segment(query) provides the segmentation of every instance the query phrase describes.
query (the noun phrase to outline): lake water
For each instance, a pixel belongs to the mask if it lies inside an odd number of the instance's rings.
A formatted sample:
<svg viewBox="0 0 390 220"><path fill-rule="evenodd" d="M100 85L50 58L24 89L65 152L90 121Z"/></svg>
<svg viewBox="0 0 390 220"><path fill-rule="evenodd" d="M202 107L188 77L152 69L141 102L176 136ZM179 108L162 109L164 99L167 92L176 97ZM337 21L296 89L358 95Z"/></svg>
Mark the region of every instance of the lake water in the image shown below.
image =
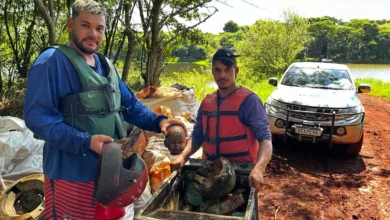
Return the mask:
<svg viewBox="0 0 390 220"><path fill-rule="evenodd" d="M390 82L390 65L374 64L347 64L350 69L355 79L360 78L372 78L381 80L386 82Z"/></svg>
<svg viewBox="0 0 390 220"><path fill-rule="evenodd" d="M380 80L387 82L390 82L390 65L384 64L348 64L348 68L349 67L355 79L360 78L372 78ZM168 73L171 72L186 72L190 71L194 69L201 72L203 71L210 72L211 67L207 66L201 66L196 64L190 63L176 63L174 64L169 64L164 67L164 72Z"/></svg>

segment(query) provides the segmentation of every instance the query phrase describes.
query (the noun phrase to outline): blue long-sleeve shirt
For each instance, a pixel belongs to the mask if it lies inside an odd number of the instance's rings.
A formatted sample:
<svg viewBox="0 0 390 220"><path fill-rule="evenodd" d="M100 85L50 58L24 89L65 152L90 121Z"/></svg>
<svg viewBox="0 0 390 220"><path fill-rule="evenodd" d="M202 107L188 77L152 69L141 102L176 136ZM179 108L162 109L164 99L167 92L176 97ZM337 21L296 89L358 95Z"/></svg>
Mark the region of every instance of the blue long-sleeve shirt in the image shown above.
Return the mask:
<svg viewBox="0 0 390 220"><path fill-rule="evenodd" d="M90 149L91 134L79 131L63 122L63 115L58 111L59 100L67 95L79 93L81 90L81 85L78 74L68 59L61 51L51 48L45 51L36 59L31 68L28 77L27 91L26 93L24 111L24 119L27 127L34 133L44 140L45 144L43 152L43 171L45 176L54 179L60 179L70 181L88 181L95 180L98 155ZM119 79L119 85L121 93L121 105L128 109L122 113L126 122L136 125L139 128L156 132L161 132L159 124L166 117L155 114L140 102L136 98L127 86ZM104 76L108 75L96 54L94 54L95 62L95 67L91 67L96 73Z"/></svg>
<svg viewBox="0 0 390 220"><path fill-rule="evenodd" d="M259 97L255 94L250 94L244 101L241 105L238 111L238 117L241 123L247 126L249 126L255 135L255 136L259 143L266 139L271 140L271 132L270 134L268 119L265 113L265 110ZM201 111L198 111L195 125L193 131L191 135L192 141L199 145L201 145L203 141L202 115Z"/></svg>

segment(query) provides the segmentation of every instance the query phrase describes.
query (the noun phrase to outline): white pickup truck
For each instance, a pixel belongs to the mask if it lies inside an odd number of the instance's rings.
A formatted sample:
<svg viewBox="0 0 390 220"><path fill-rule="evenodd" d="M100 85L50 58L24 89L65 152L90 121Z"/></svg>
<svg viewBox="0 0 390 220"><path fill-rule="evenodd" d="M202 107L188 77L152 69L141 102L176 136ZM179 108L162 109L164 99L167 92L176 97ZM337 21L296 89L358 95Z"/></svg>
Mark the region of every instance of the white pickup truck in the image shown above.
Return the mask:
<svg viewBox="0 0 390 220"><path fill-rule="evenodd" d="M271 132L274 138L280 137L296 139L300 141L310 141L314 143L321 142L328 142L329 145L336 144L344 145L348 154L354 155L358 155L362 147L364 135L363 129L364 125L364 108L357 94L371 91L371 86L367 84L362 84L357 88L355 87L354 80L348 67L342 64L314 62L298 62L290 65L282 77L279 85L276 78L269 78L268 83L276 87L265 103L265 107L269 120Z"/></svg>

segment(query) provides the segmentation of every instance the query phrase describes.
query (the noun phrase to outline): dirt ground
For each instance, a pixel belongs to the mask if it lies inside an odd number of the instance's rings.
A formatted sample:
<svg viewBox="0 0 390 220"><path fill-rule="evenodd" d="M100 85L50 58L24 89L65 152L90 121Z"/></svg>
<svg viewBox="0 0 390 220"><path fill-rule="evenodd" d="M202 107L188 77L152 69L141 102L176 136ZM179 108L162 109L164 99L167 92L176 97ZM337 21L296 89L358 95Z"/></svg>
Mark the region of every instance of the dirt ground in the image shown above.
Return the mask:
<svg viewBox="0 0 390 220"><path fill-rule="evenodd" d="M336 150L329 150L324 146L295 144L291 145L281 142L276 143L273 157L268 167L265 179L266 183L259 199L259 207L260 219L390 219L390 101L383 100L363 93L360 97L365 108L366 114L363 148L359 156L351 158L338 154Z"/></svg>

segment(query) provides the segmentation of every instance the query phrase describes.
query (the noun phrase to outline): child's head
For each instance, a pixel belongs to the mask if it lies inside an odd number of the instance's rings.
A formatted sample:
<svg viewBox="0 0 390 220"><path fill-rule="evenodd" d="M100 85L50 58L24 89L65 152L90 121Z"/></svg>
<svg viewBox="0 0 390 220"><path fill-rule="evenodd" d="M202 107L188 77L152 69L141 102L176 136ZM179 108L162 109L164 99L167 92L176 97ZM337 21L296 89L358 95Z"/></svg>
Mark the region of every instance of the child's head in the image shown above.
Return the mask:
<svg viewBox="0 0 390 220"><path fill-rule="evenodd" d="M180 126L172 126L167 129L167 134L164 143L165 145L169 150L172 156L173 155L179 155L184 149L186 145L186 135L184 129Z"/></svg>

